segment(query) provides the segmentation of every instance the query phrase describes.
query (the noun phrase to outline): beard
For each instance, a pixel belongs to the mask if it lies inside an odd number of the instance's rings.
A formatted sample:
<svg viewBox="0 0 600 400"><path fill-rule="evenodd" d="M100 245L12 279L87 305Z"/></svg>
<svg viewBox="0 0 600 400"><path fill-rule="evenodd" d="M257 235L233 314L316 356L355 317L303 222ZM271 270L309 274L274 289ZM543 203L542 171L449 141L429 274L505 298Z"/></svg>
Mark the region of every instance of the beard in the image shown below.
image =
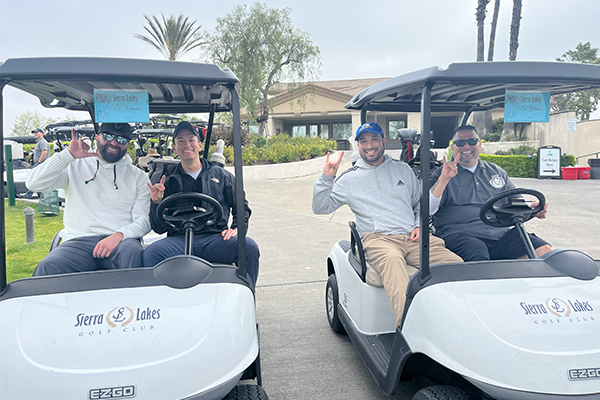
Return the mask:
<svg viewBox="0 0 600 400"><path fill-rule="evenodd" d="M98 150L103 160L109 163L114 163L120 160L125 155L127 151L127 147L123 148L119 146L114 146L107 144L98 142ZM118 149L118 152L114 153L107 150L108 146Z"/></svg>
<svg viewBox="0 0 600 400"><path fill-rule="evenodd" d="M359 154L363 160L364 161L369 164L373 164L378 162L384 155L385 151L385 147L381 147L373 154L367 155L364 150L359 150Z"/></svg>

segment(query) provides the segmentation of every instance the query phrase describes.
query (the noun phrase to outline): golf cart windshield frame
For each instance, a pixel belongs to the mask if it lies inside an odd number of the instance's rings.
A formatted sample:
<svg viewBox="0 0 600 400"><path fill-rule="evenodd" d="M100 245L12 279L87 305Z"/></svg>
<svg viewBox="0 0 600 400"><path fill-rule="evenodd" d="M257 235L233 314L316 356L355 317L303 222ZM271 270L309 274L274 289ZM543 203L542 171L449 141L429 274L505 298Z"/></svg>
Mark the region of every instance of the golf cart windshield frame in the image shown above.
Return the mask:
<svg viewBox="0 0 600 400"><path fill-rule="evenodd" d="M554 95L600 88L600 65L551 62L493 62L459 63L451 64L445 69L433 67L392 78L374 85L358 93L346 104L346 108L361 110L361 123L366 123L367 111L398 112L421 112L421 154L430 154L431 112L463 112L461 124L465 124L471 112L504 107L505 91L543 91ZM420 234L420 262L419 283L422 284L430 278L429 261L429 235ZM428 232L429 220L429 179L423 179L420 207L420 220L421 232ZM430 177L430 163L424 162L420 165L422 177Z"/></svg>
<svg viewBox="0 0 600 400"><path fill-rule="evenodd" d="M213 65L172 61L106 58L57 57L53 58L36 58L10 59L0 65L0 139L4 138L3 125L4 87L8 85L38 97L42 106L49 108L62 108L73 111L88 111L97 130L94 118L94 90L141 90L149 92L149 114L194 113L209 113L209 125L214 119L215 112L231 112L233 119L233 138L235 163L236 207L235 214L244 216L244 198L241 147L241 126L239 98L237 88L240 80L229 70ZM3 206L0 215L0 294L5 290L7 283L5 215ZM246 276L246 249L245 245L246 227L243 223L238 226L238 272L240 276ZM4 168L4 151L0 155L0 165Z"/></svg>

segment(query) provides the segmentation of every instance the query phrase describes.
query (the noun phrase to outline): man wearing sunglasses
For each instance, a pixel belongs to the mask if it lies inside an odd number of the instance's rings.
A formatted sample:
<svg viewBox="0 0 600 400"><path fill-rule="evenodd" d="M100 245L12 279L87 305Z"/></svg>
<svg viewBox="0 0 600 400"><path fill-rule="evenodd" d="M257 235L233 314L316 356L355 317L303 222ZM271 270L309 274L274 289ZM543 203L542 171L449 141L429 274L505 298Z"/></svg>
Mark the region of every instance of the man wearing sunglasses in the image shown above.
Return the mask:
<svg viewBox="0 0 600 400"><path fill-rule="evenodd" d="M447 247L467 261L498 259L526 258L526 250L517 230L508 228L498 228L487 225L478 217L481 206L489 199L495 195L515 187L505 171L494 163L479 160L481 145L476 128L465 124L456 129L451 147L454 160L446 162L432 174L431 181L433 194L431 208L436 211L434 217L435 235L444 239ZM529 235L539 257L549 251L551 247L547 242L533 234ZM545 219L547 211L547 203L545 208L538 213L536 217Z"/></svg>
<svg viewBox="0 0 600 400"><path fill-rule="evenodd" d="M148 213L150 207L148 179L145 173L133 165L127 151L131 135L131 126L126 123L102 123L96 136L97 152L90 151L90 147L72 131L72 139L67 151L58 152L30 173L27 180L28 189L40 192L50 192L58 188L65 189L66 203L63 222L65 227L61 233L62 244L51 251L37 266L33 276L90 271L104 269L122 269L142 266L142 247L140 238L151 230Z"/></svg>

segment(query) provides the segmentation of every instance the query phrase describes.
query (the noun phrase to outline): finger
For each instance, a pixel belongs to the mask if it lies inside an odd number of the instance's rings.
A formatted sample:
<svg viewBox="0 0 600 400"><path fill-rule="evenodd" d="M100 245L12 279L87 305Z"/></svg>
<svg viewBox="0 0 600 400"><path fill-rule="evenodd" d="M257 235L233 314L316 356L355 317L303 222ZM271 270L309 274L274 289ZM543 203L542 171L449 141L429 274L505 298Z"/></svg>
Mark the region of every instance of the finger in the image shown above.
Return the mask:
<svg viewBox="0 0 600 400"><path fill-rule="evenodd" d="M337 161L338 165L341 161L343 157L344 153L344 151L342 151L339 156Z"/></svg>
<svg viewBox="0 0 600 400"><path fill-rule="evenodd" d="M326 158L326 164L330 164L330 154L332 153L328 152Z"/></svg>
<svg viewBox="0 0 600 400"><path fill-rule="evenodd" d="M161 186L164 185L165 180L165 176L164 174L161 178L160 182ZM164 191L164 186L163 189Z"/></svg>
<svg viewBox="0 0 600 400"><path fill-rule="evenodd" d="M447 163L446 156L443 156L443 164L446 164Z"/></svg>
<svg viewBox="0 0 600 400"><path fill-rule="evenodd" d="M76 130L72 129L71 136L72 141L75 141L76 140L76 136L75 131Z"/></svg>

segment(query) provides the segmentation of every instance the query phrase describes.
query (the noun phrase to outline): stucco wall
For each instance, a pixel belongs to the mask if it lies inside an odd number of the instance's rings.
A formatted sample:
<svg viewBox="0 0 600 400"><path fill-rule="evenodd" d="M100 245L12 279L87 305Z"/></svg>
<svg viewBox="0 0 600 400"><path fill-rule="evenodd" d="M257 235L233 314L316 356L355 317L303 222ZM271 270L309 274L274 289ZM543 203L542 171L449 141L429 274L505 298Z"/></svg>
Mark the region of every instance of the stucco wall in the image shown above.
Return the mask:
<svg viewBox="0 0 600 400"><path fill-rule="evenodd" d="M575 132L567 132L567 119L576 117L574 111L568 111L550 115L550 119L548 123L534 123L527 126L525 133L529 139L539 139L539 146L552 145L560 147L562 154L570 154L576 157L582 156L600 151L600 120L595 120L579 122L577 124ZM587 165L587 156L578 160L580 165Z"/></svg>

